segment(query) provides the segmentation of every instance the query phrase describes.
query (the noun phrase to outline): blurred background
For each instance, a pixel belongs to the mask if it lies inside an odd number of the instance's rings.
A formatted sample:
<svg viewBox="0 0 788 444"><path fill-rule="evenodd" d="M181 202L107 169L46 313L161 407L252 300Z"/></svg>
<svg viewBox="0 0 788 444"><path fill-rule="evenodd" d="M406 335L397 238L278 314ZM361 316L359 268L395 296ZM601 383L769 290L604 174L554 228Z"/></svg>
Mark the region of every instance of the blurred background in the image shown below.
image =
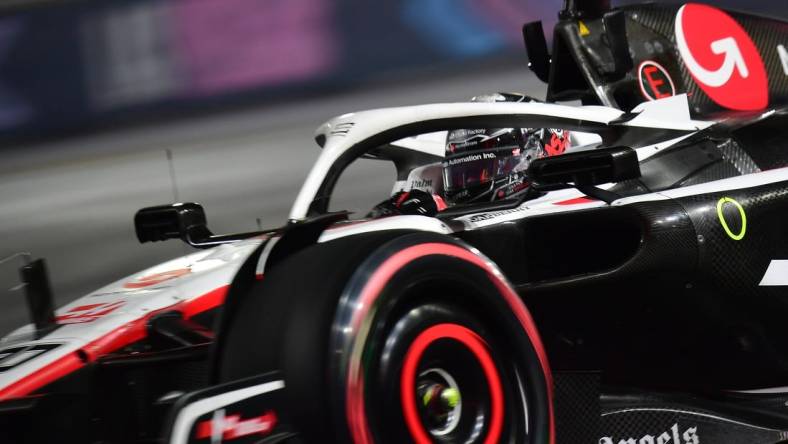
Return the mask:
<svg viewBox="0 0 788 444"><path fill-rule="evenodd" d="M189 252L179 241L141 245L135 241L132 218L137 208L176 201L198 201L206 207L210 227L216 232L248 231L282 224L299 187L319 151L312 138L315 127L332 116L361 109L432 102L463 101L476 94L499 91L522 91L541 99L545 88L528 70L519 28L527 21L543 20L548 37L562 0L6 0L0 4L0 258L22 250L47 259L58 305L155 263ZM363 211L389 193L394 171L387 165L368 160L350 169L336 193L345 197L334 205ZM18 283L16 263L0 264L0 335L28 321L22 292L7 290ZM784 0L726 0L707 3L785 18L788 13ZM173 153L172 175L166 151Z"/></svg>

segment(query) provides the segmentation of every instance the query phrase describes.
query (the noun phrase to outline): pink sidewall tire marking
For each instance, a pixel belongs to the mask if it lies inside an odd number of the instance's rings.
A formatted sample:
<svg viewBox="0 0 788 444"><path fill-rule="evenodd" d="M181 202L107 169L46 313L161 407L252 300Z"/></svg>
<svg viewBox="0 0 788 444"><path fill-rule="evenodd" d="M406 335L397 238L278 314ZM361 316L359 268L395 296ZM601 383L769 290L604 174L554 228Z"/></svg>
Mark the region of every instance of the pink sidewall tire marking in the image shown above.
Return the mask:
<svg viewBox="0 0 788 444"><path fill-rule="evenodd" d="M502 274L495 266L480 255L460 246L441 242L419 244L405 248L386 259L371 275L361 291L358 308L353 315L350 324L353 332L360 333L364 324L370 322L368 318L370 311L386 285L397 272L409 263L417 259L432 255L442 255L464 260L483 269L499 291L528 336L537 354L547 386L550 444L555 442L553 405L552 378L545 350L532 317L514 290L507 282ZM367 422L364 395L364 377L360 360L361 352L366 339L365 335L359 334L353 345L348 369L346 385L346 404L345 411L351 438L355 444L375 444Z"/></svg>

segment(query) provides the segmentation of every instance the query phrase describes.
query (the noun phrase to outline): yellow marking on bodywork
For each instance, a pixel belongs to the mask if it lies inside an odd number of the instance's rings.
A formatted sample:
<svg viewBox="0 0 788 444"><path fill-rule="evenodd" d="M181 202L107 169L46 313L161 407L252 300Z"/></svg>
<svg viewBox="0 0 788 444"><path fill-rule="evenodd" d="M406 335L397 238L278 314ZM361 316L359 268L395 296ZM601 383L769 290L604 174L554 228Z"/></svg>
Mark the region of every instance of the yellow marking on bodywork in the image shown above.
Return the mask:
<svg viewBox="0 0 788 444"><path fill-rule="evenodd" d="M590 30L588 28L582 21L578 21L578 25L579 31L580 36L584 37L590 34Z"/></svg>
<svg viewBox="0 0 788 444"><path fill-rule="evenodd" d="M746 235L747 222L746 215L743 206L735 200L729 197L722 197L717 204L717 214L723 228L729 237L737 241L742 239ZM729 227L723 213L724 206L728 203L733 204L739 211L741 219L741 226L739 234L734 234Z"/></svg>

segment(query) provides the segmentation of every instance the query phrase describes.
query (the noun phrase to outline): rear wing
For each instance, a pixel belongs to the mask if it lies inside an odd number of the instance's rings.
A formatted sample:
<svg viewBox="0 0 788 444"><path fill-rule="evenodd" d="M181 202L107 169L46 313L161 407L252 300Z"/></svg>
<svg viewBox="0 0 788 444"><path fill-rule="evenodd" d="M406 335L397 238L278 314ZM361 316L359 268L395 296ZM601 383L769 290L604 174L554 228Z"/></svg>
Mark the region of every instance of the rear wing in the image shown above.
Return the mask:
<svg viewBox="0 0 788 444"><path fill-rule="evenodd" d="M629 111L642 102L686 93L693 117L711 117L722 112L737 111L760 111L788 104L788 22L691 3L683 5L646 4L610 8L608 0L567 0L554 30L551 53L548 48L540 22L526 23L523 30L530 67L540 79L548 84L546 101L580 100L585 104L599 104Z"/></svg>

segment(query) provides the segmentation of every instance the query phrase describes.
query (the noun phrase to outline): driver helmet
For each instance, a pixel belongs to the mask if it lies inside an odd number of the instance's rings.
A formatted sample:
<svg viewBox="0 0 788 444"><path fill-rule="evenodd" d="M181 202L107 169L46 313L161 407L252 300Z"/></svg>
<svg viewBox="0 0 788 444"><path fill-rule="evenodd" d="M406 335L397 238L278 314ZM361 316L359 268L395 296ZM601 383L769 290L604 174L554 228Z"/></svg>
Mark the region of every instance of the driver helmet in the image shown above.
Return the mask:
<svg viewBox="0 0 788 444"><path fill-rule="evenodd" d="M519 197L528 191L530 183L526 174L527 169L533 159L553 155L561 154L569 147L570 141L569 131L546 128L495 128L491 129L461 129L448 131L445 155L442 165L445 198L450 205L477 202L486 202ZM482 102L527 102L535 99L519 94L500 93L474 97L471 101Z"/></svg>

